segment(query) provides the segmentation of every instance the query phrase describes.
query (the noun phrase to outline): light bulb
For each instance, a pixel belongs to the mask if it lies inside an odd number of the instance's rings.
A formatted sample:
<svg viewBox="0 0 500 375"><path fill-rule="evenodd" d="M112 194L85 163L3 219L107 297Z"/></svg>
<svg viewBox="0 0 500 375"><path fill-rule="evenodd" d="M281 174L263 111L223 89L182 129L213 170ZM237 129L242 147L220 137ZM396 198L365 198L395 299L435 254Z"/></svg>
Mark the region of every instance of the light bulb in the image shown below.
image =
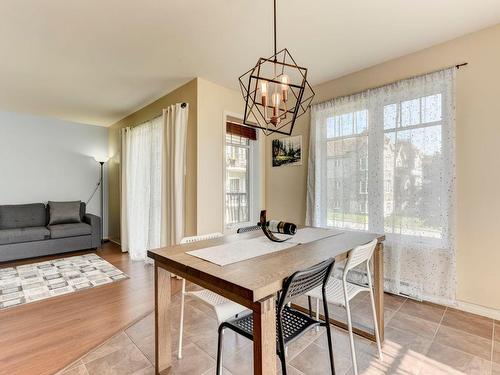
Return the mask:
<svg viewBox="0 0 500 375"><path fill-rule="evenodd" d="M274 92L272 96L272 102L273 114L271 118L271 122L275 125L277 125L280 121L279 108L281 100L281 94L277 92Z"/></svg>
<svg viewBox="0 0 500 375"><path fill-rule="evenodd" d="M261 97L261 104L265 107L267 107L267 91L268 87L267 86L267 82L263 81L260 83Z"/></svg>
<svg viewBox="0 0 500 375"><path fill-rule="evenodd" d="M283 102L286 102L288 99L288 92L289 84L288 86L289 81L289 77L285 75L282 75L281 78L281 94Z"/></svg>
<svg viewBox="0 0 500 375"><path fill-rule="evenodd" d="M272 106L277 109L278 108L279 108L281 100L281 95L278 93L274 93L272 96Z"/></svg>
<svg viewBox="0 0 500 375"><path fill-rule="evenodd" d="M286 75L282 75L281 77L282 89L288 89L289 77Z"/></svg>

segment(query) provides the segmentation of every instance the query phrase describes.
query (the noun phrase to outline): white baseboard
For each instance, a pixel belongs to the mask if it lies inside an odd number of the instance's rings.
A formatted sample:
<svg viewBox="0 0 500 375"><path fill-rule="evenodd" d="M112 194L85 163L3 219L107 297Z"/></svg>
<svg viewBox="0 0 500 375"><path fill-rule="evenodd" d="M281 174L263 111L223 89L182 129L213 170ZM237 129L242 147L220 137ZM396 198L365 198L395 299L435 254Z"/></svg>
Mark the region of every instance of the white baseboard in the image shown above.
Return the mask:
<svg viewBox="0 0 500 375"><path fill-rule="evenodd" d="M466 312L482 316L500 321L500 309L491 308L467 302L457 300L452 303L448 300L444 299L438 299L426 296L424 296L422 300L441 305L445 306Z"/></svg>
<svg viewBox="0 0 500 375"><path fill-rule="evenodd" d="M117 240L109 239L109 241L119 246L120 246L121 250L124 253L128 251L123 250L121 247L121 243Z"/></svg>
<svg viewBox="0 0 500 375"><path fill-rule="evenodd" d="M112 238L108 238L109 241L116 244L121 246L121 243L119 241L111 239Z"/></svg>
<svg viewBox="0 0 500 375"><path fill-rule="evenodd" d="M500 310L470 303L462 301L457 301L454 307L460 310L471 313L497 320L500 320Z"/></svg>

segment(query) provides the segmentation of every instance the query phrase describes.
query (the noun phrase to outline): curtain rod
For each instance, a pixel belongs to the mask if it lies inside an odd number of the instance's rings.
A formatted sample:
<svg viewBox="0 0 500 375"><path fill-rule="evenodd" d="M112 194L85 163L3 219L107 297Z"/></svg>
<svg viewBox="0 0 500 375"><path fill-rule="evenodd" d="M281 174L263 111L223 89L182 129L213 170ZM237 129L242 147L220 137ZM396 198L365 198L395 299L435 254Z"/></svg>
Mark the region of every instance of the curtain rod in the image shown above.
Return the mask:
<svg viewBox="0 0 500 375"><path fill-rule="evenodd" d="M131 127L135 127L141 125L158 117L162 116L162 114L158 114L160 115L157 115L148 120L144 121L139 124L128 126ZM186 108L187 104L186 102L182 102L181 104L181 108ZM127 126L123 127L125 128L121 128L126 130Z"/></svg>
<svg viewBox="0 0 500 375"><path fill-rule="evenodd" d="M377 86L372 87L344 95L337 96L314 104L313 105L325 103L338 98L350 96L359 94L364 92L381 88L392 84L400 81L414 78L429 74L435 73L444 70L452 68L459 70L460 68L468 65L468 61L463 63L455 64L428 72L411 76L393 81Z"/></svg>
<svg viewBox="0 0 500 375"><path fill-rule="evenodd" d="M186 108L187 104L186 102L182 102L181 104L181 108L184 108L182 109ZM157 115L150 120L145 121L145 122L150 121L155 118L163 115L162 114L161 112L159 115Z"/></svg>

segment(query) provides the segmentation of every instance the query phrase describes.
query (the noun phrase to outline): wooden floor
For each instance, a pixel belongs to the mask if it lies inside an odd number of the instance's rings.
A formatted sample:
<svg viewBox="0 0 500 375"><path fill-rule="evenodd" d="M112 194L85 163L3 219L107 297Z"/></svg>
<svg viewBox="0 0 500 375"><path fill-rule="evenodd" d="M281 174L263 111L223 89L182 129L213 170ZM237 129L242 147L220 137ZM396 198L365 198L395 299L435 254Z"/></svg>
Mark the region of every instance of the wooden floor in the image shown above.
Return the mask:
<svg viewBox="0 0 500 375"><path fill-rule="evenodd" d="M0 311L0 374L19 375L35 375L54 374L132 323L153 311L154 303L153 267L146 265L142 262L132 262L126 253L122 253L118 245L107 243L96 253L129 275L130 279L32 303ZM0 268L74 255L79 255L92 252L87 251L1 264Z"/></svg>

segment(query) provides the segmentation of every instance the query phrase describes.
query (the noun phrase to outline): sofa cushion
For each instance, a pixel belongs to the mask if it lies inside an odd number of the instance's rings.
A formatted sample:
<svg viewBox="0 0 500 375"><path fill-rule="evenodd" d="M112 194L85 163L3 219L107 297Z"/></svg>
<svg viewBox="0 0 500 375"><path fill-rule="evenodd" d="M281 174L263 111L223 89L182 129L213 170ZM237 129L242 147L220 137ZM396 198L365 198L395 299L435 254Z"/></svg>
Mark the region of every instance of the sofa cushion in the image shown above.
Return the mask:
<svg viewBox="0 0 500 375"><path fill-rule="evenodd" d="M49 225L48 227L50 231L50 235L52 239L56 238L75 237L73 236L91 235L91 226L85 223L71 223L69 224L63 224Z"/></svg>
<svg viewBox="0 0 500 375"><path fill-rule="evenodd" d="M86 204L85 202L81 202L80 205L80 221L83 222L83 219L86 213Z"/></svg>
<svg viewBox="0 0 500 375"><path fill-rule="evenodd" d="M50 238L50 234L49 230L45 227L40 226L40 227L13 228L11 229L0 229L0 245L11 244L16 243L36 241L46 240L46 239Z"/></svg>
<svg viewBox="0 0 500 375"><path fill-rule="evenodd" d="M62 202L58 202L48 201L49 213L49 225L61 224L74 223L81 223L81 201Z"/></svg>
<svg viewBox="0 0 500 375"><path fill-rule="evenodd" d="M38 227L47 225L45 204L41 203L36 203L32 204L10 205L4 205L0 206L0 229L7 229L31 227Z"/></svg>

